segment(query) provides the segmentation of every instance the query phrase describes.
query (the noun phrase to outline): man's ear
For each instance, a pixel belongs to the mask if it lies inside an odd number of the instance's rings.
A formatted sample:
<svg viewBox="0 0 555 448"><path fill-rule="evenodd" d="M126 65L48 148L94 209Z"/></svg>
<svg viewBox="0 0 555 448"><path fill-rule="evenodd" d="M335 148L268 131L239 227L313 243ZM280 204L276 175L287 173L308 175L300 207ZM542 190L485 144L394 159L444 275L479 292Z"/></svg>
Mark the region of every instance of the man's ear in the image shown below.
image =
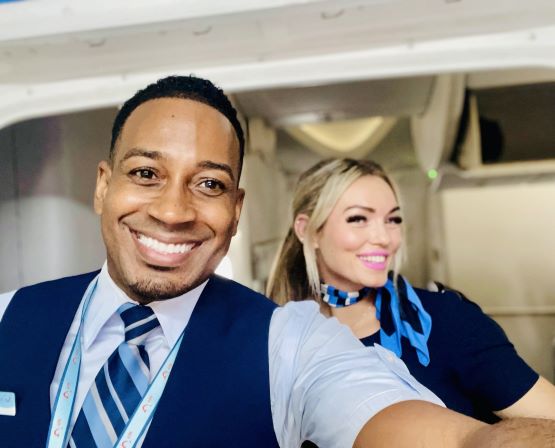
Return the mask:
<svg viewBox="0 0 555 448"><path fill-rule="evenodd" d="M309 219L308 215L301 213L295 217L293 228L295 233L301 244L304 242L307 237L307 227Z"/></svg>
<svg viewBox="0 0 555 448"><path fill-rule="evenodd" d="M106 195L112 172L112 169L110 165L107 161L101 161L97 167L97 171L96 186L94 196L94 209L97 214L101 215L102 213L104 201Z"/></svg>
<svg viewBox="0 0 555 448"><path fill-rule="evenodd" d="M238 225L241 213L244 200L245 193L245 189L239 188L238 187L237 194L235 205L235 219L233 231L232 235L234 236L237 233Z"/></svg>

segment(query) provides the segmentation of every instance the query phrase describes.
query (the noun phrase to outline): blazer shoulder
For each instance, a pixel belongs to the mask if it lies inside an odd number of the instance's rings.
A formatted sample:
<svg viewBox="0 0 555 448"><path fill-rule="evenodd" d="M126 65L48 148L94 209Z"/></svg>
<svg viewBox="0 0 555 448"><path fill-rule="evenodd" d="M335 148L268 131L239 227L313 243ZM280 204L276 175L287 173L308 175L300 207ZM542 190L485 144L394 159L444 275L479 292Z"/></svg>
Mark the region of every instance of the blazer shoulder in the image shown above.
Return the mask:
<svg viewBox="0 0 555 448"><path fill-rule="evenodd" d="M244 285L232 280L214 274L210 279L207 287L210 287L213 293L223 294L235 300L243 302L260 307L272 310L278 307L278 305L266 296Z"/></svg>
<svg viewBox="0 0 555 448"><path fill-rule="evenodd" d="M450 311L454 313L467 312L477 312L482 313L481 307L475 302L469 299L460 291L446 287L440 284L440 287L438 291L430 291L425 289L415 288L415 291L421 301L423 306L428 312L437 310L443 312Z"/></svg>
<svg viewBox="0 0 555 448"><path fill-rule="evenodd" d="M41 290L70 289L77 287L79 285L88 285L101 270L97 270L91 272L45 281L33 284L20 288L14 293L17 295L24 291L33 292Z"/></svg>

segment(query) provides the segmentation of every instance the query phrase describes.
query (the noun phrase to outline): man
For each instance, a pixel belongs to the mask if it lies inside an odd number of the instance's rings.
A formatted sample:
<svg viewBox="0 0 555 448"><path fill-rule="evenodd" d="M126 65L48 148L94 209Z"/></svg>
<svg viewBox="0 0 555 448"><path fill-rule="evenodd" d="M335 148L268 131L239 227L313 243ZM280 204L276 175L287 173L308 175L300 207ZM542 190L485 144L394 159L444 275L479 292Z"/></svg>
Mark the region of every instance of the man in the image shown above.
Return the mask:
<svg viewBox="0 0 555 448"><path fill-rule="evenodd" d="M9 402L0 418L2 446L66 446L223 447L298 447L303 440L311 440L323 447L440 446L451 447L518 446L518 440L546 444L554 427L538 419L532 432L517 422L514 428L490 427L439 407L437 398L416 382L402 363L382 348L364 349L345 327L322 317L313 303L295 303L280 309L259 294L213 275L237 228L244 193L238 186L244 146L243 134L235 111L223 93L207 81L192 77L168 77L140 91L123 106L114 123L109 161L99 163L94 208L99 215L108 259L101 271L32 286L0 297L0 397Z"/></svg>

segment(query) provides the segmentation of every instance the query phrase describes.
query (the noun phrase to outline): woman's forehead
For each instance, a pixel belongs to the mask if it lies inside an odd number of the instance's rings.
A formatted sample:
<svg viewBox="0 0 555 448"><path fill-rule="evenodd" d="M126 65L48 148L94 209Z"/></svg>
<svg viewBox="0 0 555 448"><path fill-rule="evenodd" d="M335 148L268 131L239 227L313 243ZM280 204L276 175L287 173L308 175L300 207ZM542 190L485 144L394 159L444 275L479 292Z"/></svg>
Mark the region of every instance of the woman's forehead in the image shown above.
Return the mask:
<svg viewBox="0 0 555 448"><path fill-rule="evenodd" d="M346 207L357 206L375 208L384 208L390 209L397 206L398 204L395 194L391 187L385 180L378 176L372 175L366 175L357 179L350 184L338 200L336 207L342 208Z"/></svg>

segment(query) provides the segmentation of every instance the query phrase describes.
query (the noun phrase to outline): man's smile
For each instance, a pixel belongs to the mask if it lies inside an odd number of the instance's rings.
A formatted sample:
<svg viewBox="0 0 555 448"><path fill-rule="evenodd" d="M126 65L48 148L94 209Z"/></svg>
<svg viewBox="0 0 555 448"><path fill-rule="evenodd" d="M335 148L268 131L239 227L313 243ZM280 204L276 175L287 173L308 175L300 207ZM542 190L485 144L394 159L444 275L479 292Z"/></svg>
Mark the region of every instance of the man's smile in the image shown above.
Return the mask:
<svg viewBox="0 0 555 448"><path fill-rule="evenodd" d="M199 243L184 243L180 244L172 243L165 243L156 239L139 233L135 233L138 242L146 247L151 249L162 254L183 254L190 251L196 245Z"/></svg>
<svg viewBox="0 0 555 448"><path fill-rule="evenodd" d="M173 237L174 242L169 242L170 238L162 237L158 238L130 229L131 234L138 250L141 256L146 263L153 266L166 267L177 267L189 259L191 253L197 248L202 245L203 241L181 238L181 241Z"/></svg>

